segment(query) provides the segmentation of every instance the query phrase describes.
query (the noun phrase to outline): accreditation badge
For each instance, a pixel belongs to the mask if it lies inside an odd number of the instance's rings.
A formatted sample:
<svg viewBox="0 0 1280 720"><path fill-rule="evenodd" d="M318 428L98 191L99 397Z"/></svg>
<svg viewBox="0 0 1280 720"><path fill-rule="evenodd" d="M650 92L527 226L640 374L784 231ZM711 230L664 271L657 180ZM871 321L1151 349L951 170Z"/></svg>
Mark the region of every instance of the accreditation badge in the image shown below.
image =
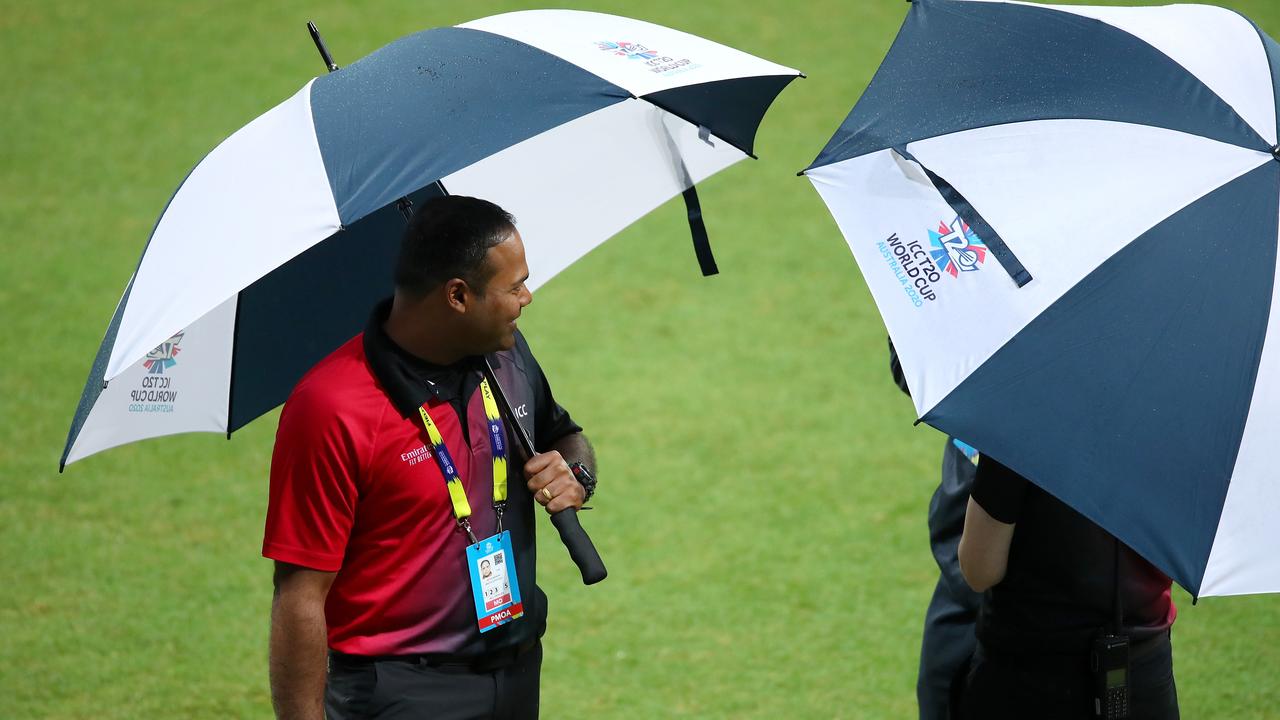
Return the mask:
<svg viewBox="0 0 1280 720"><path fill-rule="evenodd" d="M521 617L523 609L514 563L514 558L509 531L504 531L467 547L467 557L479 628L482 633Z"/></svg>

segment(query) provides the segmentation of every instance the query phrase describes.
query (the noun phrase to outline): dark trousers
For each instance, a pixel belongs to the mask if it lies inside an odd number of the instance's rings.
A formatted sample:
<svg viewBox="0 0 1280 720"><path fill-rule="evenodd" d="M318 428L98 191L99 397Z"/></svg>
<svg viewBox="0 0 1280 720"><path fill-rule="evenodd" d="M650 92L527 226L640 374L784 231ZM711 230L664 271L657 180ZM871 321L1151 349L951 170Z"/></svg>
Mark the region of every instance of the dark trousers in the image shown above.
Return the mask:
<svg viewBox="0 0 1280 720"><path fill-rule="evenodd" d="M517 657L512 664L496 670L480 671L461 665L437 664L415 659L361 659L331 654L325 701L326 719L334 720L537 720L539 713L539 686L542 651L539 643Z"/></svg>
<svg viewBox="0 0 1280 720"><path fill-rule="evenodd" d="M960 571L957 553L972 485L976 471L975 464L953 440L948 439L943 455L941 481L930 502L928 521L931 546L940 574L924 623L917 687L917 695L920 720L949 720L959 717L958 697L963 688L976 642L975 628L983 596L971 590Z"/></svg>
<svg viewBox="0 0 1280 720"><path fill-rule="evenodd" d="M939 580L927 611L923 633L917 684L917 696L920 720L948 720L959 717L957 699L963 690L971 659L977 643L975 633L977 609L981 596L966 587L958 593L943 575Z"/></svg>
<svg viewBox="0 0 1280 720"><path fill-rule="evenodd" d="M1093 717L1093 677L1089 670L1087 653L1076 656L1051 656L1003 655L992 652L979 643L968 678L962 701L962 718L975 720L1036 718L1040 720L1081 720ZM1131 649L1129 679L1130 720L1178 720L1179 712L1173 672L1171 647L1168 634L1163 634Z"/></svg>

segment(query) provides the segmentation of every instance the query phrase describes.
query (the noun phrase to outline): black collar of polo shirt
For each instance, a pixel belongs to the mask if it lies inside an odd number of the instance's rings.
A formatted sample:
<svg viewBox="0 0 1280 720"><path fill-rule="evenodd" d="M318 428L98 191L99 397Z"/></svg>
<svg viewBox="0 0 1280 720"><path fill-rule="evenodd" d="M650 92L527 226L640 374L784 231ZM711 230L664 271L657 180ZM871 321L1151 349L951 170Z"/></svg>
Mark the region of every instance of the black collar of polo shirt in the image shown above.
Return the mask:
<svg viewBox="0 0 1280 720"><path fill-rule="evenodd" d="M447 366L437 365L418 358L396 344L387 334L383 326L390 313L392 300L386 299L375 306L364 331L363 344L372 372L402 416L406 418L416 418L420 407L432 399L452 403L461 417L465 416L465 403L480 383L483 361L480 356L469 357Z"/></svg>

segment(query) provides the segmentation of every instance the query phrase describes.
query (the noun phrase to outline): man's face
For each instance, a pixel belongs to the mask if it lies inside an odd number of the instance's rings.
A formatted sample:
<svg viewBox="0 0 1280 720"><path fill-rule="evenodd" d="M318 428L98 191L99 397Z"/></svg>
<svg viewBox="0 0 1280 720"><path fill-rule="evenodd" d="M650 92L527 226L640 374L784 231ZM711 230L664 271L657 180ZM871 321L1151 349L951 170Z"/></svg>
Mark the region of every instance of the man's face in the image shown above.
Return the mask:
<svg viewBox="0 0 1280 720"><path fill-rule="evenodd" d="M476 338L478 352L483 353L511 349L515 343L516 321L524 307L532 301L532 296L525 284L529 276L522 239L519 233L513 229L510 237L487 251L486 262L491 273L483 293L473 298L474 305L467 312Z"/></svg>

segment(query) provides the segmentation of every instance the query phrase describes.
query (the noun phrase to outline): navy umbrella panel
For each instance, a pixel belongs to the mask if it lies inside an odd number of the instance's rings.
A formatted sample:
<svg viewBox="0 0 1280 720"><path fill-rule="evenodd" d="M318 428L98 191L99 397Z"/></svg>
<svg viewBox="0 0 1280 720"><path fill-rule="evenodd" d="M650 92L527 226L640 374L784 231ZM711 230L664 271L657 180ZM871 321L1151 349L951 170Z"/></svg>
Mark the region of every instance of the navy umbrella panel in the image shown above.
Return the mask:
<svg viewBox="0 0 1280 720"><path fill-rule="evenodd" d="M1048 7L1021 3L916 0L875 79L806 174L827 203L855 256L898 350L919 418L1011 466L1113 533L1198 596L1280 591L1280 480L1272 449L1280 433L1280 306L1277 301L1277 248L1280 231L1280 165L1276 160L1278 47L1245 17L1219 8L1191 5L1145 8Z"/></svg>
<svg viewBox="0 0 1280 720"><path fill-rule="evenodd" d="M752 155L756 130L772 100L799 72L692 35L632 19L577 11L525 11L413 34L303 87L298 93L233 134L197 165L166 206L108 327L68 436L62 464L138 439L191 431L231 432L282 402L303 371L361 328L374 301L391 293L390 271L404 223L396 201L403 196L418 204L443 191L495 200L515 215L530 258L530 288L536 288L604 240L706 177Z"/></svg>

